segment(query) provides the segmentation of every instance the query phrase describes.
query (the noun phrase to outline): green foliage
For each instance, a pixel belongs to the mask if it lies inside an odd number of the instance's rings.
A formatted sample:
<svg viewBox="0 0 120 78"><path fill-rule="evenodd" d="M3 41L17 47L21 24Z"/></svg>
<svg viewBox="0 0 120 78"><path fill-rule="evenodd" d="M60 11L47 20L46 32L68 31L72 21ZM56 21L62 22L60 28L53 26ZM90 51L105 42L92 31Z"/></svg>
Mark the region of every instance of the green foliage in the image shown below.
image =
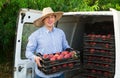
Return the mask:
<svg viewBox="0 0 120 78"><path fill-rule="evenodd" d="M9 57L12 53L11 51L13 51L14 43L15 36L14 32L15 34L16 22L17 14L18 10L17 9L19 8L17 4L16 3L12 3L12 5L9 1L9 3L2 4L5 6L2 6L0 13L0 49L1 47L0 56L1 57L0 62L7 60L6 58L5 60L5 57Z"/></svg>
<svg viewBox="0 0 120 78"><path fill-rule="evenodd" d="M1 9L5 4L6 1L4 0L0 0L0 11Z"/></svg>
<svg viewBox="0 0 120 78"><path fill-rule="evenodd" d="M9 53L10 55L14 50L14 42L15 38L16 24L17 16L20 9L21 8L27 8L41 10L45 7L49 7L48 6L52 7L54 11L62 11L66 12L71 11L90 11L105 10L109 10L109 8L113 8L119 10L120 10L120 0L0 0L0 49L1 47L0 57L4 57L5 56ZM6 60L3 58L1 59L0 60ZM5 53L2 53L3 52Z"/></svg>

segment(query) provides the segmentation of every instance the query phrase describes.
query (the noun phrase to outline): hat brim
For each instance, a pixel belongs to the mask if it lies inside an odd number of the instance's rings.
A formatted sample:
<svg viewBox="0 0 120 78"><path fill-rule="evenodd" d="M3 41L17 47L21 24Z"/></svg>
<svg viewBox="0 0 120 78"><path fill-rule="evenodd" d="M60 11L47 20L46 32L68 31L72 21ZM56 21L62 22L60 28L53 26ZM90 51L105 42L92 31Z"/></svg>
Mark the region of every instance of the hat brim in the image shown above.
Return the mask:
<svg viewBox="0 0 120 78"><path fill-rule="evenodd" d="M44 25L43 20L50 15L52 15L52 14L56 16L56 18L55 23L57 21L62 17L63 13L64 12L53 12L55 13L50 13L46 15L42 16L33 22L36 27L39 27Z"/></svg>

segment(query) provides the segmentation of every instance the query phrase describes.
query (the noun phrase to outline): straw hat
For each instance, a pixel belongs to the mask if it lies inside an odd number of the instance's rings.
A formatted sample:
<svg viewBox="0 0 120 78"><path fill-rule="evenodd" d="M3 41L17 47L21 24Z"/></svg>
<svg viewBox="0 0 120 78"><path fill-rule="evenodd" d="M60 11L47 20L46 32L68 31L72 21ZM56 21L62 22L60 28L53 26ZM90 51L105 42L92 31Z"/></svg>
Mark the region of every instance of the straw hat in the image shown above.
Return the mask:
<svg viewBox="0 0 120 78"><path fill-rule="evenodd" d="M52 14L56 16L56 19L55 23L57 21L62 17L63 13L64 12L55 12L49 7L45 7L47 8L44 8L42 12L42 16L36 20L34 21L34 25L38 27L43 26L44 25L43 20L47 17Z"/></svg>

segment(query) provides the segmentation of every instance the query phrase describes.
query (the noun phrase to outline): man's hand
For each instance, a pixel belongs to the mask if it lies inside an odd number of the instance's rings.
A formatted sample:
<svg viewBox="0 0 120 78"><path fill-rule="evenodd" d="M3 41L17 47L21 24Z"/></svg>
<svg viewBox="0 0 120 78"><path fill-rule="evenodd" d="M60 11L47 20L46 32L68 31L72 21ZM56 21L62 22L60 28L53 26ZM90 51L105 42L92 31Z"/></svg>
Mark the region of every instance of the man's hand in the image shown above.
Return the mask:
<svg viewBox="0 0 120 78"><path fill-rule="evenodd" d="M69 51L69 52L74 50L72 49L74 48L66 48L65 51Z"/></svg>
<svg viewBox="0 0 120 78"><path fill-rule="evenodd" d="M40 67L42 67L40 63L40 60L42 60L41 57L37 56L35 56L35 59L34 57L36 64Z"/></svg>

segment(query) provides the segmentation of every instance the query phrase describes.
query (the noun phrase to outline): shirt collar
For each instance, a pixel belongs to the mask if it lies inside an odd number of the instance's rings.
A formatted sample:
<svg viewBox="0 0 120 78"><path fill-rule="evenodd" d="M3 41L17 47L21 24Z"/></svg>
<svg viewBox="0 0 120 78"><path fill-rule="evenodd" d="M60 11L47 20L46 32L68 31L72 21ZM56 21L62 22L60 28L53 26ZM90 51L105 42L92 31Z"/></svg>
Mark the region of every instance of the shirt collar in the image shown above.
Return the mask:
<svg viewBox="0 0 120 78"><path fill-rule="evenodd" d="M49 31L44 25L43 30L48 33L50 32L54 32L55 28L54 26L52 30L53 31Z"/></svg>

